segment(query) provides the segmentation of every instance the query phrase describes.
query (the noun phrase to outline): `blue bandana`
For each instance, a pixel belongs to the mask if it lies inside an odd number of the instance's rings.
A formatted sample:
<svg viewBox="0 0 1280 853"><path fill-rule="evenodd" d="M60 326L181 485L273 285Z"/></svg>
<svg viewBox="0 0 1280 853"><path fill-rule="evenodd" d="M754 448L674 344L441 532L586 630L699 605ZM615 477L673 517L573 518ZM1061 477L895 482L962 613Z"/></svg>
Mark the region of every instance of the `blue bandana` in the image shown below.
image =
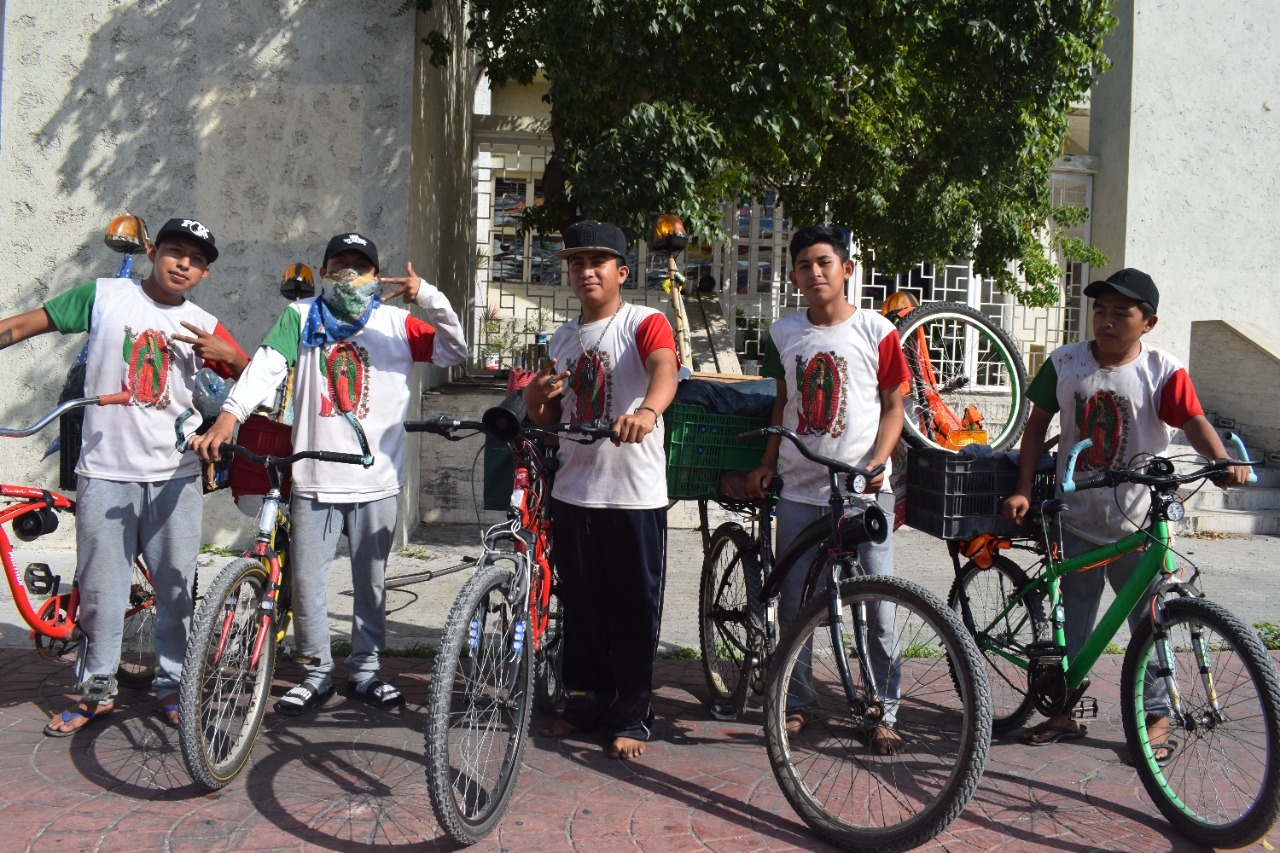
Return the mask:
<svg viewBox="0 0 1280 853"><path fill-rule="evenodd" d="M349 322L343 322L336 317L324 300L323 295L316 297L304 323L301 336L302 343L307 346L318 347L342 341L359 331L364 327L376 307L382 303L375 293L362 315Z"/></svg>

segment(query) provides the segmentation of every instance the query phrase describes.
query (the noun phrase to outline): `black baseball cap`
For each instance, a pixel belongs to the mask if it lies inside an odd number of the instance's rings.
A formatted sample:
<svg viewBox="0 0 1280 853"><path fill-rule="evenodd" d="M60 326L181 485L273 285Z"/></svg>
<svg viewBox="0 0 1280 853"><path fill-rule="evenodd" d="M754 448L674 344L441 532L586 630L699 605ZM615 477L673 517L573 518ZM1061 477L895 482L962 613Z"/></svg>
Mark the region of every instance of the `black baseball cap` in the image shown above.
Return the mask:
<svg viewBox="0 0 1280 853"><path fill-rule="evenodd" d="M623 260L627 258L628 244L623 231L614 224L587 219L574 223L563 230L564 248L555 253L558 258L565 259L575 254L596 251L610 253Z"/></svg>
<svg viewBox="0 0 1280 853"><path fill-rule="evenodd" d="M345 232L333 236L328 243L322 261L322 268L327 266L328 259L333 256L352 249L362 254L373 264L375 274L379 269L379 263L376 245L368 238L356 232Z"/></svg>
<svg viewBox="0 0 1280 853"><path fill-rule="evenodd" d="M1134 268L1125 268L1113 274L1106 279L1092 282L1083 290L1086 296L1096 298L1109 290L1114 291L1125 297L1150 304L1153 310L1158 310L1159 292L1153 280L1148 274Z"/></svg>
<svg viewBox="0 0 1280 853"><path fill-rule="evenodd" d="M168 238L178 237L192 241L200 245L204 251L208 263L215 262L219 254L213 233L199 221L192 219L171 218L162 227L153 242L158 245Z"/></svg>

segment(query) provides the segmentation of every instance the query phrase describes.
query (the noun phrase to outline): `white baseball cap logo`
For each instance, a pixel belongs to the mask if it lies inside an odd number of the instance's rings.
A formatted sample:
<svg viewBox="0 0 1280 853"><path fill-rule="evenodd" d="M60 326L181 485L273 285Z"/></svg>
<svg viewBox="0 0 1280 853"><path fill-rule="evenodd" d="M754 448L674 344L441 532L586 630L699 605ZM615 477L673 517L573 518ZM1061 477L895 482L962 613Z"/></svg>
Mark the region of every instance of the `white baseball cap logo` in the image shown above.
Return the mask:
<svg viewBox="0 0 1280 853"><path fill-rule="evenodd" d="M354 244L358 244L363 246L368 245L368 241L357 234L351 234L344 238L343 242L349 245Z"/></svg>
<svg viewBox="0 0 1280 853"><path fill-rule="evenodd" d="M181 226L202 239L209 239L209 230L199 221L184 219Z"/></svg>

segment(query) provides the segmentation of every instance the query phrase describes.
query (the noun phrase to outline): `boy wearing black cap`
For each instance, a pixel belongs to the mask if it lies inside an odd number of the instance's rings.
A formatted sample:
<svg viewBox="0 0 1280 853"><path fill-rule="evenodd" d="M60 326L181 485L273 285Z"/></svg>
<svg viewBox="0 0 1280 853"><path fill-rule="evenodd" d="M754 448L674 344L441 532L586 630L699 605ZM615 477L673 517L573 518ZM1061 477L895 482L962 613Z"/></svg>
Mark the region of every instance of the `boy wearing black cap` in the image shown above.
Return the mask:
<svg viewBox="0 0 1280 853"><path fill-rule="evenodd" d="M617 440L586 445L562 441L552 501L557 566L565 609L564 679L568 689L586 693L585 699L571 700L562 717L541 729L544 736L563 736L579 730L601 730L610 739L609 756L630 759L644 753L652 719L650 704L653 667L661 615L666 559L666 469L661 416L674 397L678 378L674 335L666 316L655 309L625 303L620 290L630 271L626 265L627 243L621 230L610 223L583 220L563 230L564 247L556 256L567 259L570 285L581 306L581 316L557 329L549 343L550 364L523 392L530 418L536 423L607 421L613 424Z"/></svg>
<svg viewBox="0 0 1280 853"><path fill-rule="evenodd" d="M223 444L259 403L272 397L291 366L295 366L293 449L360 452L347 414L359 419L375 457L370 469L306 459L292 466L291 536L294 630L306 678L276 703L276 711L291 716L310 711L334 693L327 602L327 574L344 528L350 543L354 604L351 655L347 658L348 694L383 709L403 702L399 689L376 678L386 640L385 569L395 535L398 496L404 484L404 434L402 424L408 409L410 372L417 361L445 367L463 363L468 355L461 325L444 294L417 276L409 263L405 278L378 277L379 257L372 239L347 231L329 240L319 274L328 282L320 295L295 302L277 319L209 432L191 443L205 460L216 459ZM400 296L424 309L427 322L384 302L377 293L380 283L399 285L385 300Z"/></svg>
<svg viewBox="0 0 1280 853"><path fill-rule="evenodd" d="M1136 455L1165 453L1173 430L1181 429L1197 452L1208 459L1227 458L1226 449L1205 416L1185 368L1169 354L1146 345L1141 338L1156 326L1159 291L1150 276L1136 269L1124 269L1085 288L1085 295L1095 299L1093 313L1094 339L1057 348L1027 388L1033 405L1021 445L1018 491L1004 502L1004 515L1019 523L1027 516L1035 467L1045 448L1045 434L1055 414L1060 414L1060 448L1067 451L1083 438L1093 438L1093 446L1078 458L1077 474L1123 466ZM1077 554L1134 532L1146 517L1150 501L1147 487L1130 483L1113 490L1085 490L1066 497L1071 510L1062 516L1064 554ZM1061 579L1068 658L1078 654L1095 623L1105 578L1119 591L1136 566L1142 554L1130 554L1092 571L1070 573ZM1177 745L1167 739L1169 704L1161 679L1148 678L1148 734L1158 760L1167 760ZM1062 713L1024 731L1022 742L1038 746L1083 737L1088 729ZM1243 485L1250 469L1234 465L1217 483L1222 487ZM1058 453L1058 483L1062 484L1069 453ZM1131 629L1145 616L1145 604L1129 615Z"/></svg>
<svg viewBox="0 0 1280 853"><path fill-rule="evenodd" d="M175 451L173 426L178 415L192 405L195 372L206 364L224 376L238 376L248 359L217 319L188 300L186 294L206 277L218 253L213 234L196 219L169 219L146 250L153 269L140 284L129 279L98 279L51 298L43 307L0 322L0 349L36 334L89 332L84 394L94 396L130 391L128 405L86 408L77 474L77 583L80 593L80 624L85 637L76 669L82 696L76 707L53 719L44 730L47 736L64 737L110 714L114 707L125 610L134 560L140 553L148 565L158 601L154 645L159 666L154 682L162 718L176 726L178 688L192 609L191 591L199 548L203 502L197 460Z"/></svg>

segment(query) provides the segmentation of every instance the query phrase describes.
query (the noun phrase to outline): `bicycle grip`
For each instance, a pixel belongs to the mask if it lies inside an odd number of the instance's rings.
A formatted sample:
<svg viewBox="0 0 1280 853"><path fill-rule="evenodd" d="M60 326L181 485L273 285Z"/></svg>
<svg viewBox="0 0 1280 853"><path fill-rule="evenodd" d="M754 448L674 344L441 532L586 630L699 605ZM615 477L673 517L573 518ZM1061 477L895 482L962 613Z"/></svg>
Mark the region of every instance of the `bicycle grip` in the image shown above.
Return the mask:
<svg viewBox="0 0 1280 853"><path fill-rule="evenodd" d="M97 398L97 405L101 406L125 404L130 401L131 395L131 391L120 391L109 394L102 395Z"/></svg>
<svg viewBox="0 0 1280 853"><path fill-rule="evenodd" d="M1062 487L1064 494L1073 494L1077 489L1077 485L1074 481L1074 471L1079 454L1083 451L1093 446L1092 439L1086 438L1077 443L1072 449L1069 455Z"/></svg>
<svg viewBox="0 0 1280 853"><path fill-rule="evenodd" d="M318 451L317 459L321 461L363 465L366 458L358 454L354 454L326 451Z"/></svg>
<svg viewBox="0 0 1280 853"><path fill-rule="evenodd" d="M1232 432L1228 434L1228 438L1235 446L1239 453L1240 461L1248 460L1248 454L1245 446L1242 440L1238 434ZM1256 472L1250 464L1250 472L1246 480L1247 483L1256 483L1258 478Z"/></svg>

